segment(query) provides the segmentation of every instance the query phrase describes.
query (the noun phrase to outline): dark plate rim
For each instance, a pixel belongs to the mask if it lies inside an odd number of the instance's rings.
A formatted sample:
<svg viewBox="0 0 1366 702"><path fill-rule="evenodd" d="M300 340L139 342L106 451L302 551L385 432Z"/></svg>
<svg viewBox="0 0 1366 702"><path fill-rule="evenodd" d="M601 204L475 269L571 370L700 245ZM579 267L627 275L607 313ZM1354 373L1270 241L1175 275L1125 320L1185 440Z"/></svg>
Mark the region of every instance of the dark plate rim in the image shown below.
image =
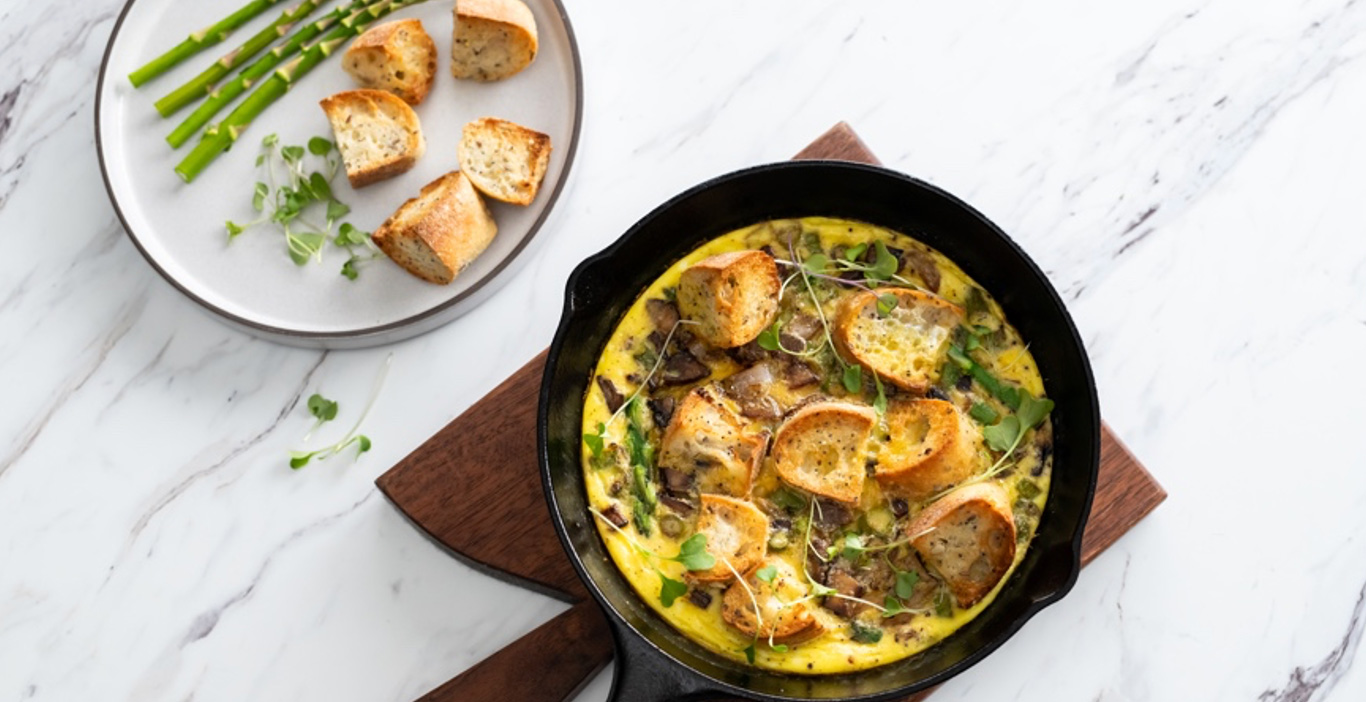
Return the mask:
<svg viewBox="0 0 1366 702"><path fill-rule="evenodd" d="M1037 263L1003 230L970 204L937 186L883 166L836 160L792 160L763 164L726 173L684 190L645 214L610 245L583 260L568 277L561 317L548 353L538 400L537 441L542 484L559 541L582 581L608 617L616 640L617 654L637 659L643 646L653 658L660 659L704 682L706 693L733 695L748 699L802 702L810 698L758 693L709 676L669 654L629 624L626 617L614 607L588 572L572 542L553 489L548 441L547 416L551 401L551 373L567 340L567 332L575 315L574 291L594 267L612 258L638 230L689 197L735 180L774 170L831 168L856 170L899 180L942 197L973 216L1005 242L1042 284L1051 303L1060 310L1072 343L1080 351L1081 367L1072 370L1082 375L1091 394L1090 421L1096 430L1091 455L1086 457L1090 470L1084 506L1069 544L1071 557L1067 575L1049 594L1032 598L1021 614L1006 623L1001 634L978 647L973 653L941 672L886 692L848 696L825 702L888 702L939 685L969 669L1002 646L1039 612L1062 599L1073 589L1081 570L1082 540L1092 509L1099 474L1101 418L1093 370L1079 332L1059 293ZM623 671L618 669L614 686L623 680Z"/></svg>
<svg viewBox="0 0 1366 702"><path fill-rule="evenodd" d="M575 108L570 142L567 148L563 172L549 193L545 208L510 253L488 274L462 293L429 309L396 321L374 326L342 331L306 331L266 324L229 312L194 293L166 270L152 257L128 222L113 189L106 160L103 134L101 128L104 90L113 48L129 12L141 0L126 0L111 32L102 57L97 80L94 111L94 126L96 153L105 190L123 230L145 260L171 286L205 310L227 322L262 336L306 342L353 340L379 336L411 327L449 312L462 302L473 298L491 285L518 260L535 238L554 209L560 195L570 176L580 139L583 114L583 69L576 35L562 0L551 0L565 28L573 64ZM431 331L443 325L437 324L423 331Z"/></svg>

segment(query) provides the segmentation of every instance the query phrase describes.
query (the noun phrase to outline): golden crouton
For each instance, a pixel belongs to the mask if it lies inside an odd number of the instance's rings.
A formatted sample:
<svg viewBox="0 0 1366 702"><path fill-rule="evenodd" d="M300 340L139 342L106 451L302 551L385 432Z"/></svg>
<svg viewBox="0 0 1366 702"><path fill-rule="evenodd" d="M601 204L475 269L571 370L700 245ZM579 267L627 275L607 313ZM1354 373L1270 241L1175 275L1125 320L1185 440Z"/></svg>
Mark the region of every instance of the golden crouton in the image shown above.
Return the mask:
<svg viewBox="0 0 1366 702"><path fill-rule="evenodd" d="M876 466L875 476L885 492L917 501L922 500L948 489L972 476L979 468L978 449L980 435L974 423L962 415L952 403L933 398L907 401L893 401L885 413L886 441L880 444L875 454Z"/></svg>
<svg viewBox="0 0 1366 702"><path fill-rule="evenodd" d="M969 485L957 489L928 506L907 527L907 533L924 563L945 580L959 607L967 608L977 603L993 589L1012 564L1015 556L1016 534L1012 511L1006 491L999 484L987 482Z"/></svg>
<svg viewBox="0 0 1366 702"><path fill-rule="evenodd" d="M798 602L809 594L809 589L793 567L784 560L773 558L763 562L762 567L747 573L743 584L737 580L725 592L722 603L722 619L746 636L778 644L796 644L811 640L823 633L824 628L805 603ZM768 567L774 568L775 575L770 582L759 578L758 573ZM756 618L756 600L759 614Z"/></svg>
<svg viewBox="0 0 1366 702"><path fill-rule="evenodd" d="M963 309L942 299L917 290L901 288L882 288L849 297L841 307L833 338L841 352L890 383L912 392L923 393L937 381L953 329L963 321ZM896 305L889 310L878 310L880 296L890 295L896 299Z"/></svg>
<svg viewBox="0 0 1366 702"><path fill-rule="evenodd" d="M710 570L689 572L686 577L697 582L725 582L734 578L734 572L744 573L757 566L765 556L769 524L767 516L751 502L724 496L703 493L700 497L701 511L695 533L703 534L707 540L707 551L718 560Z"/></svg>
<svg viewBox="0 0 1366 702"><path fill-rule="evenodd" d="M861 497L866 474L865 445L876 419L876 412L870 407L841 402L815 402L800 409L778 429L772 446L776 473L789 485L845 503L857 503Z"/></svg>
<svg viewBox="0 0 1366 702"><path fill-rule="evenodd" d="M698 323L689 329L705 341L718 348L729 348L741 346L755 339L763 330L771 325L777 315L781 282L774 259L762 251L747 250L714 255L692 265L682 273L677 290L677 302L683 318Z"/></svg>
<svg viewBox="0 0 1366 702"><path fill-rule="evenodd" d="M753 479L757 475L767 443L767 435L747 431L733 412L720 399L704 388L696 388L682 399L662 437L659 465L693 475L700 492L745 498L749 495Z"/></svg>

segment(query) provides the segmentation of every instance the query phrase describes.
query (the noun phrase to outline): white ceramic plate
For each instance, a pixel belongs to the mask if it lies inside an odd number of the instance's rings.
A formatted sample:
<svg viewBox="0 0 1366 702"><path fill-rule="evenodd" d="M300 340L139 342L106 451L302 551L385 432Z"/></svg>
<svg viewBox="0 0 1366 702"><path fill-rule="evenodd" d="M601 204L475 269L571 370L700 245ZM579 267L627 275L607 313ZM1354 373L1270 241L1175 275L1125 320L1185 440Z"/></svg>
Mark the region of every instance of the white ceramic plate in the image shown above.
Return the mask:
<svg viewBox="0 0 1366 702"><path fill-rule="evenodd" d="M416 108L427 142L426 154L410 172L354 191L341 173L333 182L334 194L353 208L346 221L371 232L402 203L440 175L459 168L455 150L464 124L477 117L497 116L550 134L554 151L538 198L528 208L489 202L500 232L485 253L446 287L422 282L383 257L366 263L354 282L339 274L347 253L328 244L321 262L299 267L288 257L282 233L268 225L251 229L228 244L223 222L254 220L251 198L254 183L262 179L254 165L262 138L274 132L286 144L304 144L311 136L333 137L318 100L355 86L335 53L253 122L232 150L222 155L191 184L183 183L173 170L197 139L176 151L163 139L194 106L162 120L152 104L279 16L285 4L263 14L224 41L136 90L125 76L190 33L240 8L243 0L129 0L113 31L97 86L96 128L99 156L108 192L129 236L154 268L179 290L222 319L253 334L295 345L345 349L387 343L429 331L460 315L488 296L535 237L563 187L575 151L581 118L582 87L580 62L571 26L558 0L526 0L536 18L540 49L534 62L520 74L495 83L454 80L448 67L453 21L451 0L433 0L395 12L384 19L419 18L438 47L438 76L428 98ZM315 20L348 0L332 0L308 17Z"/></svg>

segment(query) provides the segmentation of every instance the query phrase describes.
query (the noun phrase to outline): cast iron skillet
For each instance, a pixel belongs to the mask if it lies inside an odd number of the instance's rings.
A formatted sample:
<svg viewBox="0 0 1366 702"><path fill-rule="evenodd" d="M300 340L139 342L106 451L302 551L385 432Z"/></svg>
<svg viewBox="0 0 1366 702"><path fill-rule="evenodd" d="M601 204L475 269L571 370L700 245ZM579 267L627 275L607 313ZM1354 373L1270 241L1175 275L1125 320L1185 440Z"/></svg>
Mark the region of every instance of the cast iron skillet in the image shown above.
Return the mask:
<svg viewBox="0 0 1366 702"><path fill-rule="evenodd" d="M1097 480L1100 421L1094 381L1082 342L1059 296L1036 265L1003 232L971 207L933 186L886 169L841 162L796 161L757 167L720 177L686 191L645 216L609 248L583 262L569 277L562 319L550 348L539 399L538 436L542 477L556 530L576 570L605 612L616 641L616 671L611 700L618 702L668 702L730 696L756 700L838 700L867 702L898 699L946 681L988 655L1045 606L1057 601L1071 589L1079 572L1081 539ZM643 603L613 564L588 513L580 461L582 403L599 356L617 322L643 289L671 264L702 243L727 232L765 220L817 215L859 219L911 235L947 255L994 295L1033 351L1050 397L1054 400L1054 471L1050 495L1035 538L1025 558L989 608L940 644L902 661L863 672L807 678L766 672L723 659L681 636Z"/></svg>

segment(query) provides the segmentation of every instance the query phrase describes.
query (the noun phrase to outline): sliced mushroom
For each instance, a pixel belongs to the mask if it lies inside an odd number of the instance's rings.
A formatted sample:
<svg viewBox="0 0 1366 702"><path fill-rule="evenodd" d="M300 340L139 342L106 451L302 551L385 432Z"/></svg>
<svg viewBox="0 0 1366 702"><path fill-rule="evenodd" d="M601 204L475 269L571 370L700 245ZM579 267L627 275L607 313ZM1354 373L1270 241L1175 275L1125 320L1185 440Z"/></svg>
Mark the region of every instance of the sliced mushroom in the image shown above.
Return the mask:
<svg viewBox="0 0 1366 702"><path fill-rule="evenodd" d="M688 351L681 351L672 355L666 360L661 376L666 385L678 385L690 383L709 377L711 370Z"/></svg>
<svg viewBox="0 0 1366 702"><path fill-rule="evenodd" d="M782 408L770 394L774 379L772 371L768 364L761 363L732 375L721 382L722 389L729 398L736 402L740 409L740 415L756 419L776 419L782 416L783 412Z"/></svg>
<svg viewBox="0 0 1366 702"><path fill-rule="evenodd" d="M615 412L621 407L625 399L624 395L620 392L609 378L599 375L597 378L597 383L602 392L609 411Z"/></svg>
<svg viewBox="0 0 1366 702"><path fill-rule="evenodd" d="M668 334L680 320L680 315L677 307L674 303L661 299L647 299L646 306L646 311L656 330L663 334Z"/></svg>

